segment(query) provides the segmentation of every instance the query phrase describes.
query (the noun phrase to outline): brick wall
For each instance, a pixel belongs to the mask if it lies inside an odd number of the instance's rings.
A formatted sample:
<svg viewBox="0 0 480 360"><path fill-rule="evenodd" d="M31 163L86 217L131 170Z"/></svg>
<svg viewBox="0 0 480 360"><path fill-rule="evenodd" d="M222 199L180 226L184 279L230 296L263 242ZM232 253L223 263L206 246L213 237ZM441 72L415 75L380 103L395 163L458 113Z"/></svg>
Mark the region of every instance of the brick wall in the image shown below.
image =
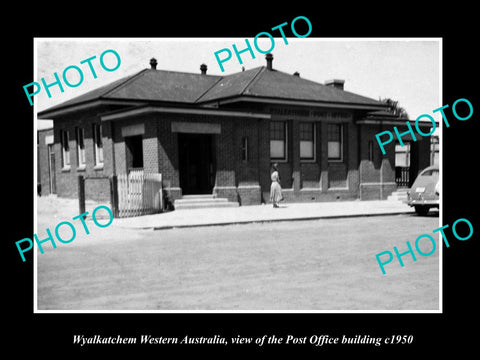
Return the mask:
<svg viewBox="0 0 480 360"><path fill-rule="evenodd" d="M95 111L90 111L80 112L72 115L66 116L60 120L54 120L55 163L56 173L56 181L57 193L59 197L76 198L78 195L78 176L81 175L86 178L93 177L108 177L113 174L113 152L112 129L110 123L101 123L97 114L100 110L96 109ZM101 124L102 130L103 156L104 160L103 167L96 166L94 153L93 124ZM85 164L85 168L79 168L76 136L75 127L83 128L84 132ZM69 135L70 164L70 168L65 168L62 163L61 131L68 131ZM96 186L94 181L89 189L89 193L94 200L97 193L101 194L105 191L103 184ZM103 194L99 196L103 199Z"/></svg>
<svg viewBox="0 0 480 360"><path fill-rule="evenodd" d="M111 194L110 179L107 177L85 177L85 200L92 200L100 202L105 204L110 202L111 198Z"/></svg>
<svg viewBox="0 0 480 360"><path fill-rule="evenodd" d="M37 134L37 139L38 143L37 148L37 183L40 184L41 190L41 196L50 195L50 185L49 164L49 160L48 145L46 142L47 138L53 137L53 128L48 129L39 130Z"/></svg>
<svg viewBox="0 0 480 360"><path fill-rule="evenodd" d="M360 196L361 200L380 199L386 199L391 193L397 189L395 182L395 143L396 137L391 143L384 145L385 155L383 155L375 137L376 134L386 130L392 131L394 125L370 125L361 125L360 130L360 157L361 161L359 166ZM417 142L411 142L410 176L412 180L417 176L418 172L428 166L430 161L430 139L417 136ZM400 133L407 131L407 126L397 125ZM401 137L403 141L413 140L411 135ZM369 142L372 142L373 151L369 159Z"/></svg>
<svg viewBox="0 0 480 360"><path fill-rule="evenodd" d="M54 136L58 195L64 197L77 197L77 179L80 174L86 177L86 198L106 199L109 194L107 180L113 174L121 174L127 172L125 140L121 131L122 127L137 124L145 124L142 137L144 171L161 173L172 201L181 196L179 176L178 133L172 133L172 121L200 122L220 124L222 133L213 135L216 173L213 194L237 201L244 205L269 201L271 163L270 156L270 143L269 120L249 118L155 113L127 119L102 123L104 165L102 169L94 166L93 124L100 124L99 109L74 114L55 121ZM395 150L393 142L386 146L387 155L383 156L375 139L375 134L386 129L376 125L357 125L351 120L344 120L343 159L338 162L328 161L327 149L328 139L326 120L316 121L315 131L316 145L315 162L300 161L298 118L294 120L273 116L274 120L287 120L287 160L279 163L279 172L286 199L290 201L320 201L355 198L369 199L384 198L394 189L395 173ZM426 137L416 142L416 158L412 160L420 170L429 164L429 142ZM80 170L77 165L77 150L74 127L83 127L84 133L86 167ZM60 130L69 130L70 160L70 169L62 169L60 137ZM48 158L45 153L46 149L39 146L39 163L40 173L39 178L44 189L48 189ZM248 159L242 160L242 138L248 138ZM369 158L369 144L373 140L373 159ZM45 141L40 134L39 142Z"/></svg>

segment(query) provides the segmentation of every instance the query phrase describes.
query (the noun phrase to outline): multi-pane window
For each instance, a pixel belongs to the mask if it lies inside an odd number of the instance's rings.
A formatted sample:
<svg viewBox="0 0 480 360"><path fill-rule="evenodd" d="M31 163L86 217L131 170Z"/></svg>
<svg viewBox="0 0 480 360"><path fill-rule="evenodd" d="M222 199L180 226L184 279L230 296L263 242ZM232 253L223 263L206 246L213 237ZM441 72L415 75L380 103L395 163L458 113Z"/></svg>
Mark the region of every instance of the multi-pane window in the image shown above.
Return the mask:
<svg viewBox="0 0 480 360"><path fill-rule="evenodd" d="M328 124L327 128L328 138L328 160L334 160L341 161L343 157L343 124Z"/></svg>
<svg viewBox="0 0 480 360"><path fill-rule="evenodd" d="M301 160L314 160L315 156L315 134L314 136L315 124L312 122L299 122L300 140L300 156Z"/></svg>
<svg viewBox="0 0 480 360"><path fill-rule="evenodd" d="M287 133L287 129L286 122L280 121L271 121L270 124L270 155L271 159L278 160L286 160L287 156L286 155Z"/></svg>
<svg viewBox="0 0 480 360"><path fill-rule="evenodd" d="M103 166L103 146L102 141L101 126L98 124L93 124L93 128L94 148L94 152L95 166Z"/></svg>
<svg viewBox="0 0 480 360"><path fill-rule="evenodd" d="M66 169L70 168L70 159L69 138L69 132L65 130L61 130L60 133L61 146L62 154L62 168Z"/></svg>
<svg viewBox="0 0 480 360"><path fill-rule="evenodd" d="M84 134L84 129L82 128L76 127L75 130L76 135L77 151L77 165L80 169L85 167L85 155Z"/></svg>

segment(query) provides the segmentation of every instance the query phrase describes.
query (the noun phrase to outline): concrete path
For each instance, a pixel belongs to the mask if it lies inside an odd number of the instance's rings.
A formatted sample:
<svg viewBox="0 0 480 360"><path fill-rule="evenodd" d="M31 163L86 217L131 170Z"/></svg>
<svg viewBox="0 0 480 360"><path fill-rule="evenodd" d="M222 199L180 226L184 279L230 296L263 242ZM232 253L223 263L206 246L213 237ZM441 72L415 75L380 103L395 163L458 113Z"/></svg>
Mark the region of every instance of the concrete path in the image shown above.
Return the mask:
<svg viewBox="0 0 480 360"><path fill-rule="evenodd" d="M413 213L414 209L400 201L379 200L375 201L357 201L350 201L305 203L282 203L279 208L273 208L271 204L267 205L244 206L233 208L221 208L187 209L138 217L115 219L114 224L119 227L158 230L185 227L210 226L217 225L239 224L257 222L285 221L364 216L374 216Z"/></svg>

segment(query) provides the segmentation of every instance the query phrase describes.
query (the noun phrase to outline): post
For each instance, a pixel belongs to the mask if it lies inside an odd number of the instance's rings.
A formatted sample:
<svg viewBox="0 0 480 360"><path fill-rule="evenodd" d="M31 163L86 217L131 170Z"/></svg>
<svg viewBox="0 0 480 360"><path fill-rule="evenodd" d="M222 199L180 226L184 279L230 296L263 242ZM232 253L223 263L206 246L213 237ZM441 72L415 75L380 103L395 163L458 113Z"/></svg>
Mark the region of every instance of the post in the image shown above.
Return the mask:
<svg viewBox="0 0 480 360"><path fill-rule="evenodd" d="M114 218L118 218L119 217L118 196L118 180L116 175L113 175L109 177L110 183L110 200L114 217Z"/></svg>
<svg viewBox="0 0 480 360"><path fill-rule="evenodd" d="M83 175L78 175L78 189L79 209L79 213L81 214L85 213L85 179Z"/></svg>

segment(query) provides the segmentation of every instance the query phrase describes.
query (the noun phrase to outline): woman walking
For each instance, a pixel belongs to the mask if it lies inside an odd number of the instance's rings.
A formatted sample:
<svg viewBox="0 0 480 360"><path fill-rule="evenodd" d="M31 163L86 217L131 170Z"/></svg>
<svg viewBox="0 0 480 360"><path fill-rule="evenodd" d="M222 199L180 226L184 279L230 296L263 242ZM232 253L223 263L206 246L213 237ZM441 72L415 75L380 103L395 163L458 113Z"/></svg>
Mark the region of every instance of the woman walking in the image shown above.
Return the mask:
<svg viewBox="0 0 480 360"><path fill-rule="evenodd" d="M272 180L270 195L270 200L273 204L273 208L278 208L278 202L282 201L283 199L280 183L280 179L278 171L278 165L279 164L275 163L272 165L273 171L271 174L271 182Z"/></svg>

